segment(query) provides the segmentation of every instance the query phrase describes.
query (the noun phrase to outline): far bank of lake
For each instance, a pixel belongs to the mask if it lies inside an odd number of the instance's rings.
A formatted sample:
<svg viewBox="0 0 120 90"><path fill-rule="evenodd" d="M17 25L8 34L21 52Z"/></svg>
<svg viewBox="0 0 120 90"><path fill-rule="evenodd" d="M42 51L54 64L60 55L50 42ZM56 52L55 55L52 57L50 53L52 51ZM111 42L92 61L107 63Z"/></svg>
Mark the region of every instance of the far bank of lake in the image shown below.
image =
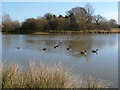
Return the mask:
<svg viewBox="0 0 120 90"><path fill-rule="evenodd" d="M14 32L15 31L9 32L2 32L5 34L44 34L42 35L51 34L103 34L116 33L120 33L120 29L116 28L109 30L81 30L79 31L75 30L77 31L65 30L49 30L49 32L41 32L37 30L38 31L34 30L29 30L21 31L23 30L19 31L21 30L17 30Z"/></svg>

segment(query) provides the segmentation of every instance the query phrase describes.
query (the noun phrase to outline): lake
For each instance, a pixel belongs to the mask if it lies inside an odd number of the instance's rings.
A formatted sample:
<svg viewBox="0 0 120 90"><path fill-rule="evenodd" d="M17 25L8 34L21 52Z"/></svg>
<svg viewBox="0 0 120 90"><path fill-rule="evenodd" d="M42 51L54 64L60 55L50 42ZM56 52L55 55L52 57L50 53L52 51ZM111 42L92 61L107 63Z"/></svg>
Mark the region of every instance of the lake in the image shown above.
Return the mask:
<svg viewBox="0 0 120 90"><path fill-rule="evenodd" d="M2 58L3 64L7 66L8 64L13 63L18 63L22 65L23 66L28 66L29 62L34 62L38 63L41 61L45 63L50 64L57 63L61 61L62 65L66 67L72 68L72 71L76 79L79 80L81 77L84 78L88 77L88 75L91 75L98 79L101 79L109 82L109 81L114 83L110 86L113 87L118 87L118 34L83 34L63 35L17 35L13 34L11 35L7 34L3 34L2 37ZM88 51L86 56L79 53L84 50ZM53 47L59 43L61 43L60 47L57 49L56 49ZM98 49L98 53L92 53L91 49ZM43 48L48 48L48 51L43 51ZM66 48L70 46L71 50L67 50ZM19 49L17 48L18 46L19 48Z"/></svg>

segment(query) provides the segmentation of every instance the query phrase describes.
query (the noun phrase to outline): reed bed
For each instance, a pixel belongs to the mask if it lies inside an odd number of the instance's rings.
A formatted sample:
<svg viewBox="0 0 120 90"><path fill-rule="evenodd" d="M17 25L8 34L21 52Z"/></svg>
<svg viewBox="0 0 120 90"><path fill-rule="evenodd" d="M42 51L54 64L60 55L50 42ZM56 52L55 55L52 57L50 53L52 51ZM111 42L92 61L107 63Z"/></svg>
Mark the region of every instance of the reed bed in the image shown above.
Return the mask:
<svg viewBox="0 0 120 90"><path fill-rule="evenodd" d="M60 62L59 64L53 66L53 67L48 66L42 63L41 62L39 66L34 65L36 64L34 63L30 63L30 69L25 70L24 67L21 66L17 64L11 64L8 68L4 68L3 66L2 81L2 86L3 90L5 88L90 88L94 89L101 88L108 88L109 84L103 84L97 80L93 80L92 78L89 78L86 82L82 80L78 81L75 81L75 80L72 76L71 70L66 68L63 68L63 65L62 67Z"/></svg>
<svg viewBox="0 0 120 90"><path fill-rule="evenodd" d="M97 33L102 34L105 33L103 34L113 33L117 33L115 32L111 32L111 30L83 30L77 31L73 31L67 30L69 31L61 30L62 31L54 30L50 30L49 33L54 33L58 34L56 33L61 34L79 34L90 33L94 33L92 34Z"/></svg>

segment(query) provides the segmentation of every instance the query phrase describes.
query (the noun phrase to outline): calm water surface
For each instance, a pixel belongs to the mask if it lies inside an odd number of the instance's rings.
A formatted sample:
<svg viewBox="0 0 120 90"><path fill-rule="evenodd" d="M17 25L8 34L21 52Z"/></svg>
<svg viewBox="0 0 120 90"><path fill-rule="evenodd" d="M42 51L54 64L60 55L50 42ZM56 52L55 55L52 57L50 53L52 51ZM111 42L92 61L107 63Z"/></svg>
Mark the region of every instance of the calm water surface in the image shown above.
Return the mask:
<svg viewBox="0 0 120 90"><path fill-rule="evenodd" d="M2 52L3 62L6 66L7 65L12 62L16 62L24 66L27 66L31 61L34 62L38 63L41 61L49 64L58 63L60 60L62 63L62 65L64 65L68 67L72 67L73 73L78 80L82 77L82 78L86 78L89 75L91 75L95 77L96 78L101 79L112 82L114 83L110 86L113 87L118 87L118 34L86 34L82 35L76 34L78 35L2 35ZM59 43L59 41L61 41L61 45L60 48L56 49L54 49L54 45L55 45ZM87 54L86 58L85 56L80 54L80 51L84 51L82 50L87 50ZM93 53L92 54L91 49L95 49L97 48L99 49L98 54ZM48 51L43 51L43 47L44 48L48 47ZM70 47L73 50L69 51L65 48ZM20 49L17 49L17 47L20 47Z"/></svg>

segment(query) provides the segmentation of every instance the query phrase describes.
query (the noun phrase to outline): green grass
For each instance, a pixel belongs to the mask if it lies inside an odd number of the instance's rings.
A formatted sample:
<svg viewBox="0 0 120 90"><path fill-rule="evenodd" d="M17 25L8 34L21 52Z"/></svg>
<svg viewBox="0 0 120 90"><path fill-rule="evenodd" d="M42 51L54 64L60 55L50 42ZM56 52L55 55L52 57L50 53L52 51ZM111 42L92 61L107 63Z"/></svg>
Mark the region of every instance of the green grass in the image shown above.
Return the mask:
<svg viewBox="0 0 120 90"><path fill-rule="evenodd" d="M37 66L33 63L30 64L30 68L29 70L24 68L25 67L20 66L17 64L12 64L7 68L3 68L2 81L2 88L90 88L94 89L99 88L107 88L108 86L108 84L104 84L104 85L100 82L96 81L98 80L94 80L91 78L89 78L86 82L81 80L82 81L75 81L73 77L72 76L71 70L70 70L66 68L62 68L61 64L60 63L56 65L55 65L52 67L50 67L41 63L40 66Z"/></svg>

